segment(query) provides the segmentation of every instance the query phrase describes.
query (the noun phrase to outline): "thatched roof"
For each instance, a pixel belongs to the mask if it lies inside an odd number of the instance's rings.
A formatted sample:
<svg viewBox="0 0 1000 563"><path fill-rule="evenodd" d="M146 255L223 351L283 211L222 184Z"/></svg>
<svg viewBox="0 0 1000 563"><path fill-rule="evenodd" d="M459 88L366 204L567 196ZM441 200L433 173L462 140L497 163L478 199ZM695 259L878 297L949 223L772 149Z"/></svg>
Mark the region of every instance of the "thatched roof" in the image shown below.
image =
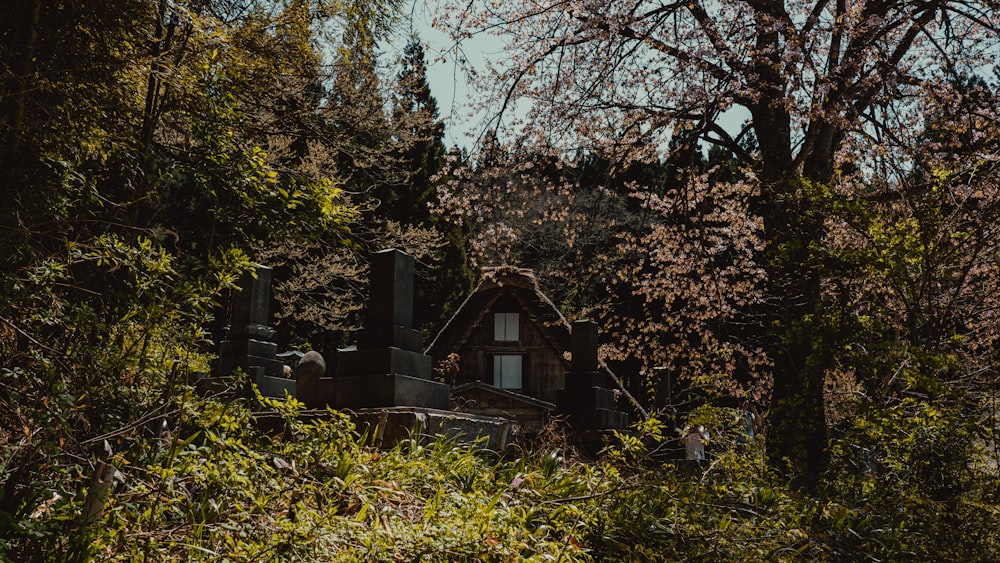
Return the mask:
<svg viewBox="0 0 1000 563"><path fill-rule="evenodd" d="M570 348L570 326L568 322L551 300L541 292L531 270L506 266L483 268L483 276L479 285L466 299L455 314L429 345L425 353L437 359L443 358L461 347L469 337L474 329L492 309L494 304L503 297L511 297L520 304L528 319L538 327L558 357L562 358L568 371L570 362L564 355Z"/></svg>
<svg viewBox="0 0 1000 563"><path fill-rule="evenodd" d="M428 346L425 352L437 361L458 350L465 342L497 301L506 296L511 296L519 302L531 321L539 326L546 340L564 364L568 372L571 368L568 356L571 349L571 325L551 300L541 292L532 270L508 266L483 268L482 279L477 287L466 299L458 310ZM606 373L615 387L621 390L639 414L644 418L648 415L615 374L601 360L599 369Z"/></svg>

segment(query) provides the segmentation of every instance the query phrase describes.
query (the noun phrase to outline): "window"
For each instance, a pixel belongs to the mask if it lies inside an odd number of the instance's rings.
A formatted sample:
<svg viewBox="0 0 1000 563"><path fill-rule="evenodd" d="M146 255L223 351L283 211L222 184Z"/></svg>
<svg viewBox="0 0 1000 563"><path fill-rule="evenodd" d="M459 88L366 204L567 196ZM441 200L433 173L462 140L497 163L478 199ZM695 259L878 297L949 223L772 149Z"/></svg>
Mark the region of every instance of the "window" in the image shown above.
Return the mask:
<svg viewBox="0 0 1000 563"><path fill-rule="evenodd" d="M522 356L518 355L494 355L493 360L494 386L499 388L520 390L522 387Z"/></svg>
<svg viewBox="0 0 1000 563"><path fill-rule="evenodd" d="M494 313L494 342L505 344L494 351L500 352L493 356L493 385L501 389L522 390L524 364L525 360L523 355L516 352L524 352L515 346L519 341L519 313Z"/></svg>
<svg viewBox="0 0 1000 563"><path fill-rule="evenodd" d="M504 342L517 342L519 339L519 313L496 313L494 316L494 340Z"/></svg>

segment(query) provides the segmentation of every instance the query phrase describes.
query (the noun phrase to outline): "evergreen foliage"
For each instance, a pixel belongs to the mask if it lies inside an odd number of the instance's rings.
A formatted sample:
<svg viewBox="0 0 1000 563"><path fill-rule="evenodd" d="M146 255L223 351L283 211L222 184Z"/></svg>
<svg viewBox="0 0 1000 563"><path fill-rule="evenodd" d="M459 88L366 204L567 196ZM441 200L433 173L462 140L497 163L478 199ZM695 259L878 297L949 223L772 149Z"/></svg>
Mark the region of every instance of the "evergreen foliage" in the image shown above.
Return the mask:
<svg viewBox="0 0 1000 563"><path fill-rule="evenodd" d="M431 212L438 198L438 188L443 184L447 158L444 142L444 124L439 118L436 99L431 95L423 46L418 36L411 36L403 51L393 99L392 128L397 144L396 155L406 173L401 182L388 187L379 211L390 219L398 222L419 225L431 229L442 237L442 244L428 257L434 262L421 277L414 312L415 324L432 337L452 315L473 286L477 278L469 265L467 224Z"/></svg>

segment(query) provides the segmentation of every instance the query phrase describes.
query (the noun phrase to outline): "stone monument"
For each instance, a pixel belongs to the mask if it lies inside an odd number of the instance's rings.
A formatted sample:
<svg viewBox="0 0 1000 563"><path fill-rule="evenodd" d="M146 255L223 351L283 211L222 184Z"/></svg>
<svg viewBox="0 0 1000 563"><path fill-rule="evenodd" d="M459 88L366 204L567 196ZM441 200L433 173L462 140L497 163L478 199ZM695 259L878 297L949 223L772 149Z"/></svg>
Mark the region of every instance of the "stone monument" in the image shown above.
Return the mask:
<svg viewBox="0 0 1000 563"><path fill-rule="evenodd" d="M356 350L338 350L336 375L333 379L332 406L336 408L368 408L404 406L448 410L450 386L432 379L432 358L422 353L422 333L413 328L414 258L398 250L390 249L374 253L371 262L369 304L365 327L359 336Z"/></svg>
<svg viewBox="0 0 1000 563"><path fill-rule="evenodd" d="M219 356L213 366L216 375L228 375L239 369L250 376L258 385L264 395L283 396L286 390L294 394L294 382L283 377L283 363L277 356L277 344L271 341L276 332L270 325L269 305L271 278L271 269L265 266L257 265L252 273L245 274L239 284L241 290L234 295L230 317L230 323L224 339L220 344Z"/></svg>
<svg viewBox="0 0 1000 563"><path fill-rule="evenodd" d="M568 419L571 425L578 429L587 430L622 429L628 426L628 414L616 409L617 400L607 373L601 369L598 360L598 332L596 323L588 319L572 322L571 343L571 371L565 375L565 388L557 392L557 412L568 415Z"/></svg>

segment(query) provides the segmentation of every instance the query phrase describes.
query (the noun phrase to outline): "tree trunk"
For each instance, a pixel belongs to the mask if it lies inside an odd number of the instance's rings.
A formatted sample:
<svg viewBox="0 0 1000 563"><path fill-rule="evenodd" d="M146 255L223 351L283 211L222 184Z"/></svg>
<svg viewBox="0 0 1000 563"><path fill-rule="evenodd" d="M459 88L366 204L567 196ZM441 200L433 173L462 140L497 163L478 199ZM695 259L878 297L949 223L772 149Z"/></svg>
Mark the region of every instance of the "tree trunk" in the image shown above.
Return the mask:
<svg viewBox="0 0 1000 563"><path fill-rule="evenodd" d="M34 52L36 47L38 27L41 13L41 0L34 0L31 5L29 20L25 28L21 59L18 71L18 88L15 98L15 106L10 118L11 138L9 147L11 151L16 153L19 149L24 120L26 98L27 92L31 84L30 76L33 71Z"/></svg>
<svg viewBox="0 0 1000 563"><path fill-rule="evenodd" d="M784 106L783 88L775 85L762 99L761 103L750 108L759 142L762 163L761 212L766 240L764 259L768 278L761 318L768 336L765 346L773 364L773 383L767 440L767 460L772 469L788 477L794 485L807 490L815 488L827 462L827 434L823 398L823 385L829 354L824 336L819 263L814 253L823 236L823 215L812 200L810 182L828 183L832 170L832 154L827 143L819 143L829 159L809 157L811 171L824 178L802 177L792 156L790 117ZM780 86L781 78L762 66L761 75Z"/></svg>
<svg viewBox="0 0 1000 563"><path fill-rule="evenodd" d="M158 115L158 111L160 91L160 75L163 71L163 65L162 58L169 48L169 43L173 30L173 24L166 23L169 16L168 11L168 4L165 0L161 0L158 9L154 35L151 39L150 44L151 67L148 75L139 145L140 152L144 159L148 157L148 153L152 144Z"/></svg>
<svg viewBox="0 0 1000 563"><path fill-rule="evenodd" d="M773 325L769 352L773 362L773 383L767 440L767 460L771 468L789 477L795 486L813 490L826 467L827 459L827 433L823 397L823 384L829 353L824 341L818 274L814 268L788 266L796 264L807 264L810 259L808 247L815 239L804 235L797 241L787 239L782 243L785 233L771 233L769 247L769 274L771 293L770 297L778 306L764 317Z"/></svg>
<svg viewBox="0 0 1000 563"><path fill-rule="evenodd" d="M29 89L33 87L32 74L36 71L34 62L41 12L41 0L33 0L25 9L22 28L13 30L14 42L9 47L9 52L5 54L6 63L12 71L10 80L0 87L0 111L7 114L3 116L7 128L5 149L8 154L7 164L15 169L22 164L19 154L24 147L26 102ZM16 188L8 182L0 182L0 199L5 202L15 202ZM9 174L12 179L16 174ZM6 96L10 101L3 100Z"/></svg>

